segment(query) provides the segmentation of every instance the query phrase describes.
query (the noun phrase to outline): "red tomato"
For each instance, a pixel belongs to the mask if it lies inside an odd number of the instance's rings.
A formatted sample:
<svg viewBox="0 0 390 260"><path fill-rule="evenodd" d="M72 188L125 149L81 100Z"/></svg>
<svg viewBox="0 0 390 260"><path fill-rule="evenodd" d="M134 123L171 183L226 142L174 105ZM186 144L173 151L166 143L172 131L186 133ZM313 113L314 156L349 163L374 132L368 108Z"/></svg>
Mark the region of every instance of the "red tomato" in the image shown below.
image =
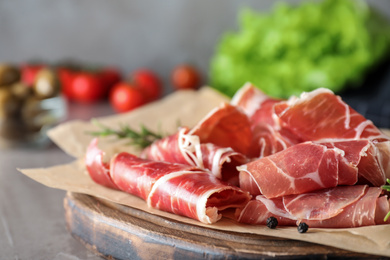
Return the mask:
<svg viewBox="0 0 390 260"><path fill-rule="evenodd" d="M107 93L108 94L110 89L116 84L120 82L122 77L118 69L114 67L105 67L100 70L99 73L101 77L103 82L104 82Z"/></svg>
<svg viewBox="0 0 390 260"><path fill-rule="evenodd" d="M146 103L146 98L142 91L134 86L124 82L120 82L113 87L110 92L109 97L109 101L112 107L118 112L126 112L134 109L141 106Z"/></svg>
<svg viewBox="0 0 390 260"><path fill-rule="evenodd" d="M21 65L21 79L23 83L24 83L28 86L32 86L34 84L35 78L38 72L43 68L44 68L44 65L40 64L25 64Z"/></svg>
<svg viewBox="0 0 390 260"><path fill-rule="evenodd" d="M61 83L61 86L62 94L69 99L73 99L72 90L72 81L76 73L76 72L66 68L58 68L57 72L58 74L59 79Z"/></svg>
<svg viewBox="0 0 390 260"><path fill-rule="evenodd" d="M132 82L139 88L144 91L145 94L147 98L147 101L152 101L156 100L161 97L162 91L162 84L158 76L153 72L149 70L145 69L139 69L132 73Z"/></svg>
<svg viewBox="0 0 390 260"><path fill-rule="evenodd" d="M183 89L196 89L200 87L200 75L199 71L192 66L187 64L183 64L176 66L173 70L171 74L171 79L173 86L176 90Z"/></svg>
<svg viewBox="0 0 390 260"><path fill-rule="evenodd" d="M85 72L80 72L75 74L71 82L70 94L72 98L76 101L84 103L92 103L101 100L105 97L106 92L103 84L98 74L91 73Z"/></svg>

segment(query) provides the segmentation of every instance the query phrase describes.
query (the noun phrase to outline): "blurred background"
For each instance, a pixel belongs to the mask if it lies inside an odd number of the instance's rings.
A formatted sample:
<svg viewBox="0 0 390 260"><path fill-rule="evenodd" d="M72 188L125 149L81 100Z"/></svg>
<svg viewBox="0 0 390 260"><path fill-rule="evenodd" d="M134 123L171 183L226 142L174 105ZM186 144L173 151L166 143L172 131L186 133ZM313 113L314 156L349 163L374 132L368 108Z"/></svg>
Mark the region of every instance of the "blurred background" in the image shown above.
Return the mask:
<svg viewBox="0 0 390 260"><path fill-rule="evenodd" d="M390 33L388 22L390 18L390 4L388 0L349 1L345 0L326 1L216 0L212 1L168 0L164 1L102 0L11 0L0 0L0 63L13 66L15 77L26 85L31 85L36 99L40 100L52 98L67 91L65 100L69 107L92 106L98 109L96 104L107 103L106 114L124 112L182 88L197 88L203 85L209 85L230 96L246 81L251 81L269 95L283 98L319 87L329 87L342 97L354 108L381 127L390 127L390 71L389 67ZM114 83L98 94L92 78L84 77L65 91L66 75L83 72L98 74L107 69ZM18 99L18 106L25 106L27 98L13 98L18 95L0 92L0 116L4 120L17 116L19 125L25 125L21 110L7 108ZM123 86L110 100L109 92L117 82L129 85L154 85L154 96L142 101L130 99L136 94L127 93ZM38 69L47 66L49 70L40 81L35 78ZM177 73L175 82L173 74L176 68L183 66L185 70ZM140 70L146 71L137 82L135 73ZM128 95L127 105L123 105L121 97ZM50 91L50 84L55 84L54 91ZM1 75L10 68L2 68ZM59 69L66 70L61 75Z"/></svg>

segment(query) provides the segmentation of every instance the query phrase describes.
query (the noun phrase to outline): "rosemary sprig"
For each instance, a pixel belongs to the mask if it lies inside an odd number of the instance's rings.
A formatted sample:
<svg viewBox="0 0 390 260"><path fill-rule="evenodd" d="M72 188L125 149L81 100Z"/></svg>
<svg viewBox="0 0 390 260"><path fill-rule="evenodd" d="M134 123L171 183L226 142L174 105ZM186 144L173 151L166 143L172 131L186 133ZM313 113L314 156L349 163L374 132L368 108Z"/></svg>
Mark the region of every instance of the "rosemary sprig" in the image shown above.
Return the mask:
<svg viewBox="0 0 390 260"><path fill-rule="evenodd" d="M96 119L92 119L91 121L94 125L98 126L101 130L99 131L87 132L94 136L106 137L109 136L115 136L119 139L129 139L129 145L133 145L138 147L142 149L150 145L155 141L163 138L163 136L160 132L156 133L152 131L143 125L142 124L139 132L135 130L126 125L120 126L119 130L114 129L106 126L102 124Z"/></svg>
<svg viewBox="0 0 390 260"><path fill-rule="evenodd" d="M381 188L385 190L390 192L390 185L383 185ZM390 215L390 210L385 217L384 220L385 222L389 219ZM387 178L387 183L390 184L390 179Z"/></svg>

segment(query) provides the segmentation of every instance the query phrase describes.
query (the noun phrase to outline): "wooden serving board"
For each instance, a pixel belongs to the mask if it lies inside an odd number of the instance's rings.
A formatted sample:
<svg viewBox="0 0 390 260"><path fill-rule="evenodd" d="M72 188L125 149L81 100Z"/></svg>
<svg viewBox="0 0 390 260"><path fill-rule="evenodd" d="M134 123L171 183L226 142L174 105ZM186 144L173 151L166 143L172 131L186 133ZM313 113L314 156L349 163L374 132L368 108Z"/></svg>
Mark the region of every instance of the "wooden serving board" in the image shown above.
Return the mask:
<svg viewBox="0 0 390 260"><path fill-rule="evenodd" d="M67 227L70 233L90 250L107 259L249 259L370 259L385 259L383 257L356 253L331 247L305 242L259 235L222 231L186 224L158 216L136 209L120 205L90 196L81 194L68 192L64 200L65 216Z"/></svg>

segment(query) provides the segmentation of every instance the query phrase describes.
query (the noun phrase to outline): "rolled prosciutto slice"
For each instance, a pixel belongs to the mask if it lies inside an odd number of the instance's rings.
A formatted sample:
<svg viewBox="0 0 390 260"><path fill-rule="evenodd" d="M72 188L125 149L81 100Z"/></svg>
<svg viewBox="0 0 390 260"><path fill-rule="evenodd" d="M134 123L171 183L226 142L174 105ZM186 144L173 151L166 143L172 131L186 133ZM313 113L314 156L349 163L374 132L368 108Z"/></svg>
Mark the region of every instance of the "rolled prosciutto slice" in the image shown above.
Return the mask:
<svg viewBox="0 0 390 260"><path fill-rule="evenodd" d="M118 189L141 198L147 201L148 206L161 210L195 219L207 224L211 224L217 222L222 216L219 211L229 208L236 208L245 205L250 199L250 195L238 188L224 183L208 172L193 166L143 159L131 154L123 152L116 155L111 159L109 163L104 163L102 159L104 152L99 150L97 146L97 138L91 142L88 148L86 156L86 164L88 172L93 180L110 180L108 186L105 181L96 182L108 187ZM102 172L108 176L101 177Z"/></svg>
<svg viewBox="0 0 390 260"><path fill-rule="evenodd" d="M180 128L178 132L155 142L151 145L143 150L140 157L153 160L157 160L190 165L209 170L217 177L234 185L238 185L238 173L236 166L242 165L248 161L247 157L239 151L247 153L249 149L251 137L251 133L248 117L238 109L228 104L224 104L209 113L198 125L191 129L185 127Z"/></svg>
<svg viewBox="0 0 390 260"><path fill-rule="evenodd" d="M239 177L240 187L254 195L263 195L268 198L272 198L284 196L292 194L299 194L308 192L337 186L339 183L339 177L342 176L343 185L352 185L356 183L357 179L357 172L356 165L345 159L343 151L337 148L329 148L325 145L311 142L306 142L295 145L275 154L252 161L244 165L237 167L240 172Z"/></svg>
<svg viewBox="0 0 390 260"><path fill-rule="evenodd" d="M279 225L286 226L298 225L301 222L305 222L309 227L332 228L347 228L374 225L383 224L390 224L390 219L385 223L384 218L389 209L389 201L387 196L381 196L381 189L378 187L369 187L366 185L357 185L353 186L339 186L332 188L299 195L292 195L270 199L268 199L261 195L257 196L255 200L251 200L244 208L236 210L236 217L238 222L257 225L264 225L268 217L273 216L278 219Z"/></svg>
<svg viewBox="0 0 390 260"><path fill-rule="evenodd" d="M88 148L88 152L86 153L85 160L85 164L88 172L93 181L97 183L106 187L114 189L118 189L117 185L114 182L109 174L110 170L109 171L110 166L109 163L105 162L104 157L104 152L99 149L97 145L98 139L94 138L91 142Z"/></svg>
<svg viewBox="0 0 390 260"><path fill-rule="evenodd" d="M173 163L177 163L194 166L211 171L216 177L233 185L238 185L238 173L237 166L244 164L248 161L247 157L240 153L236 152L231 147L222 147L209 143L200 143L199 137L189 134L189 128L181 128L177 133L157 141L143 150L140 156L142 158L159 161L164 161Z"/></svg>

